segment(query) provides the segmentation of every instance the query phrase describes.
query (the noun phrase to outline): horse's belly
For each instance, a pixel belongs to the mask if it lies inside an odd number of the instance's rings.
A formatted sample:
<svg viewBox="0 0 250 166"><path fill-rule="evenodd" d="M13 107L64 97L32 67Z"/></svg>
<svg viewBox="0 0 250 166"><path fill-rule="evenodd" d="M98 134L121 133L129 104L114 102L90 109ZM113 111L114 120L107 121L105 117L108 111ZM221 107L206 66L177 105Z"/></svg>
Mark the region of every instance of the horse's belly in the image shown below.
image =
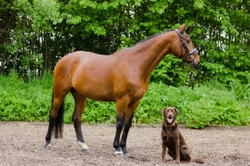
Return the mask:
<svg viewBox="0 0 250 166"><path fill-rule="evenodd" d="M94 99L92 100L107 101L115 101L114 93L113 90L112 85L111 83L107 83L107 81L97 80L99 81L94 80L90 78L86 78L80 81L79 81L73 85L73 88L79 93L87 98Z"/></svg>
<svg viewBox="0 0 250 166"><path fill-rule="evenodd" d="M88 91L90 90L86 91L82 93L81 94L88 98L93 99L91 100L106 101L115 101L115 97L111 94L107 94L99 91L100 92L92 91Z"/></svg>

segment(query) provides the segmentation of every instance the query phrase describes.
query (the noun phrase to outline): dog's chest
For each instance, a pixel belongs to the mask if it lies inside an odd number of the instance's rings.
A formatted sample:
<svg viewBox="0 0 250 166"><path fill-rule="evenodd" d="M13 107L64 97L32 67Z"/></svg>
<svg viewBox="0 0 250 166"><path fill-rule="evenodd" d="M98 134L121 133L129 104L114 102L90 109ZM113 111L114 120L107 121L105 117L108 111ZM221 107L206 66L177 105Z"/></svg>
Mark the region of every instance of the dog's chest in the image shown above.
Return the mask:
<svg viewBox="0 0 250 166"><path fill-rule="evenodd" d="M168 142L173 140L173 132L168 130L165 132L164 140L165 138L165 142L166 140Z"/></svg>
<svg viewBox="0 0 250 166"><path fill-rule="evenodd" d="M176 128L168 127L163 127L162 133L162 137L165 143L166 142L170 142L174 141L174 138L173 138L176 134Z"/></svg>

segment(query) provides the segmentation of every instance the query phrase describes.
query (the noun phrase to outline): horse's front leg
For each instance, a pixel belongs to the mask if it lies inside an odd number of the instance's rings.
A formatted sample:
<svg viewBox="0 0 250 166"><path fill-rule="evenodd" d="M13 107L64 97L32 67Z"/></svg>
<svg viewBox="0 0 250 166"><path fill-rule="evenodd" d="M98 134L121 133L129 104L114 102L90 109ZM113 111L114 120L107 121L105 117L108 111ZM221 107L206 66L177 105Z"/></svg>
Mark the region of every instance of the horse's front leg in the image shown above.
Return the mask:
<svg viewBox="0 0 250 166"><path fill-rule="evenodd" d="M117 123L116 127L117 127L116 135L114 143L114 147L116 148L116 153L127 155L128 155L128 152L126 146L127 137L131 126L132 126L132 121L134 113L140 102L141 101L137 101L129 104L128 105L128 106L124 108L127 108L124 113L122 117L121 116L117 116ZM120 142L119 141L121 132L123 128L123 133ZM124 123L125 121L125 125Z"/></svg>
<svg viewBox="0 0 250 166"><path fill-rule="evenodd" d="M129 130L132 124L132 122L133 114L125 124L124 126L123 133L120 143L120 146L124 155L128 155L128 152L126 147L126 143Z"/></svg>
<svg viewBox="0 0 250 166"><path fill-rule="evenodd" d="M113 144L113 146L115 149L116 150L115 155L123 155L123 153L120 147L120 137L123 127L124 120L124 116L121 116L117 115L116 120L116 131L115 138Z"/></svg>

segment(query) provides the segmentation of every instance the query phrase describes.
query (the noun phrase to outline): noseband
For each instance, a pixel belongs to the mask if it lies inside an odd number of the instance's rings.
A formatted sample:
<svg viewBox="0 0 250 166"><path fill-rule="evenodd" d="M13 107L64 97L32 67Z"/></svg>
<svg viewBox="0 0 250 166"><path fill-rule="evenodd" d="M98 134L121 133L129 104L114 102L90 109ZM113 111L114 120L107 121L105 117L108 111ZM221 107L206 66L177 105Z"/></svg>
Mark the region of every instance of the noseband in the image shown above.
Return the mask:
<svg viewBox="0 0 250 166"><path fill-rule="evenodd" d="M187 53L186 57L182 60L186 62L187 62L188 57L192 55L193 55L193 54L198 52L196 48L195 48L191 51L189 53L189 51L185 43L184 43L182 35L181 35L177 29L175 29L176 32L180 38L181 47L183 44L183 46Z"/></svg>

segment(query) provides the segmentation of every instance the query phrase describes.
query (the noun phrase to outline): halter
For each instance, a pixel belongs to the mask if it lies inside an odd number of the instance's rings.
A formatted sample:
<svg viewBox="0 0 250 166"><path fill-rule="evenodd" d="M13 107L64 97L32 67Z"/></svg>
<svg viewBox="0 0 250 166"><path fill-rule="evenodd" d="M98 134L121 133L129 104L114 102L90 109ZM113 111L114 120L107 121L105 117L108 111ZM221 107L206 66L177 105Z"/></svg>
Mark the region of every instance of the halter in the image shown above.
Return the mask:
<svg viewBox="0 0 250 166"><path fill-rule="evenodd" d="M180 38L181 47L183 44L183 46L187 53L186 57L182 60L186 62L187 62L188 57L192 55L193 55L193 54L198 52L196 48L195 48L191 51L189 53L189 51L185 43L184 43L182 35L181 35L177 29L175 29L176 32Z"/></svg>

